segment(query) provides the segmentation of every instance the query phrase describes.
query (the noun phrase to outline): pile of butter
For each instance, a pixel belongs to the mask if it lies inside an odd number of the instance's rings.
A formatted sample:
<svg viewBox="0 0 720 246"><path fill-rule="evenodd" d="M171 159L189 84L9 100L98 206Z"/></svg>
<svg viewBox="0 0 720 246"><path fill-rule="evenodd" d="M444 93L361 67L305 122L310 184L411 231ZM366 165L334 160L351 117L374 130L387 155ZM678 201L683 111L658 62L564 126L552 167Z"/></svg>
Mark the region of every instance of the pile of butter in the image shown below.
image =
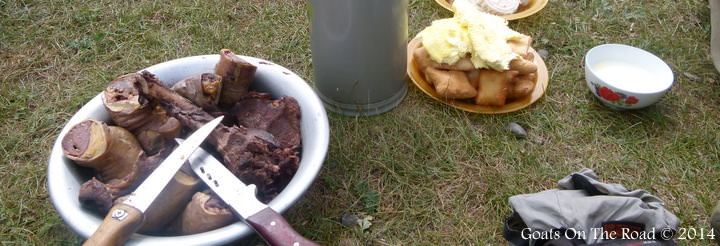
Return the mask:
<svg viewBox="0 0 720 246"><path fill-rule="evenodd" d="M479 11L474 4L466 0L457 0L453 2L454 17L433 21L431 26L427 27L417 35L422 39L422 43L432 59L436 62L440 63L453 64L469 53L473 64L476 68L489 68L500 71L507 70L510 62L518 57L507 44L508 41L527 38L527 36L510 29L505 19L497 16Z"/></svg>

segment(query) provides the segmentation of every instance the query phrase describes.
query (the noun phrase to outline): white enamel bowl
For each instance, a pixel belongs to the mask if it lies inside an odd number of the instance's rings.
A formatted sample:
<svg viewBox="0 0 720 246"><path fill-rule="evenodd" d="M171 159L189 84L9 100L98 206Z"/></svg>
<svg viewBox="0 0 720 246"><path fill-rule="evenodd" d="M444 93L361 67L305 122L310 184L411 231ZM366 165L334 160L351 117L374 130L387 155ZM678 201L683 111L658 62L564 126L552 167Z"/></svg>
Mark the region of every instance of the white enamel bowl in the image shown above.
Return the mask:
<svg viewBox="0 0 720 246"><path fill-rule="evenodd" d="M296 74L281 66L261 59L250 57L242 57L258 67L252 87L253 90L271 93L273 97L290 96L297 100L301 108L301 134L303 147L299 169L288 186L268 205L281 214L298 201L315 179L321 169L328 148L329 138L329 127L326 112L320 100L308 84ZM48 191L53 204L65 222L77 233L86 238L94 232L101 222L101 217L81 207L78 198L79 189L82 183L90 178L90 174L82 171L68 159L64 158L60 140L72 126L88 118L93 118L104 121L110 120L102 104L99 93L75 114L64 127L56 140L49 158L48 169ZM238 222L209 232L182 236L151 236L135 233L128 242L128 245L215 245L236 241L254 232L242 222ZM203 55L176 59L145 68L170 85L188 76L199 73L211 72L219 59L219 55Z"/></svg>
<svg viewBox="0 0 720 246"><path fill-rule="evenodd" d="M665 62L653 54L642 49L622 44L603 44L590 49L585 56L585 74L588 87L593 94L605 105L616 110L637 109L649 106L660 100L673 84L674 78L673 72Z"/></svg>

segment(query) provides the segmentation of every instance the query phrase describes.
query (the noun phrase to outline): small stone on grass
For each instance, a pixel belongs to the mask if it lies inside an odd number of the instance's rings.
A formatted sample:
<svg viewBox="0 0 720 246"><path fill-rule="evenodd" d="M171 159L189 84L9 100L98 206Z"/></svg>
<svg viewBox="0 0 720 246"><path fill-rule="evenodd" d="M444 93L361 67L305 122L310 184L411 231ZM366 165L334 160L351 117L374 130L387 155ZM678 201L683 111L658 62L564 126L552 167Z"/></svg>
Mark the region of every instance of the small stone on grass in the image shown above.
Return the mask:
<svg viewBox="0 0 720 246"><path fill-rule="evenodd" d="M515 137L520 139L525 138L527 134L523 127L522 127L518 124L514 122L512 122L507 125L508 132L509 131L514 134Z"/></svg>
<svg viewBox="0 0 720 246"><path fill-rule="evenodd" d="M358 225L359 216L358 218L356 215L349 213L343 213L341 219L341 223L345 226L350 227Z"/></svg>
<svg viewBox="0 0 720 246"><path fill-rule="evenodd" d="M549 51L545 49L541 49L537 50L537 52L543 59L547 59L549 56Z"/></svg>

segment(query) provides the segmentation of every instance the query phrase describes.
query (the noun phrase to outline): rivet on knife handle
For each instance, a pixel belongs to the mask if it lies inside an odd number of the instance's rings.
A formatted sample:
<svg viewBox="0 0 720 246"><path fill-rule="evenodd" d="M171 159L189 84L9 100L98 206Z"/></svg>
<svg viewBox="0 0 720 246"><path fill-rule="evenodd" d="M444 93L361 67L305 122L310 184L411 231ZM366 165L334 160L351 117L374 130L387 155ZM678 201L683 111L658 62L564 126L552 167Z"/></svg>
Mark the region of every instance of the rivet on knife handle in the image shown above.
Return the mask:
<svg viewBox="0 0 720 246"><path fill-rule="evenodd" d="M143 219L143 214L136 208L123 204L119 204L112 207L100 226L98 228L87 241L83 242L83 246L94 246L117 245L123 245L136 230L141 226Z"/></svg>
<svg viewBox="0 0 720 246"><path fill-rule="evenodd" d="M307 239L293 229L283 217L269 207L268 207L247 218L246 222L252 226L270 245L275 246L313 246L320 245Z"/></svg>

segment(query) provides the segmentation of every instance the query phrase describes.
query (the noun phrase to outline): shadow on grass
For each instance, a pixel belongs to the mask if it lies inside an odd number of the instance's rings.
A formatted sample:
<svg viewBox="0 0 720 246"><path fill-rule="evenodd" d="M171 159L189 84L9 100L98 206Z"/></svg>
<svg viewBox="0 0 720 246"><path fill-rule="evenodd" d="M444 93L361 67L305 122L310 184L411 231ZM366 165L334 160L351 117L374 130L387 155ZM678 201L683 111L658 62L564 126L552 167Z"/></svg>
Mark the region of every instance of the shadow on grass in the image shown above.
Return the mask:
<svg viewBox="0 0 720 246"><path fill-rule="evenodd" d="M604 105L598 100L593 98L589 108L588 112L585 116L595 121L595 125L601 126L605 125L607 129L604 133L611 137L619 139L642 137L659 137L672 130L678 126L677 121L668 110L667 106L672 106L658 103L642 109L618 111L609 108Z"/></svg>

